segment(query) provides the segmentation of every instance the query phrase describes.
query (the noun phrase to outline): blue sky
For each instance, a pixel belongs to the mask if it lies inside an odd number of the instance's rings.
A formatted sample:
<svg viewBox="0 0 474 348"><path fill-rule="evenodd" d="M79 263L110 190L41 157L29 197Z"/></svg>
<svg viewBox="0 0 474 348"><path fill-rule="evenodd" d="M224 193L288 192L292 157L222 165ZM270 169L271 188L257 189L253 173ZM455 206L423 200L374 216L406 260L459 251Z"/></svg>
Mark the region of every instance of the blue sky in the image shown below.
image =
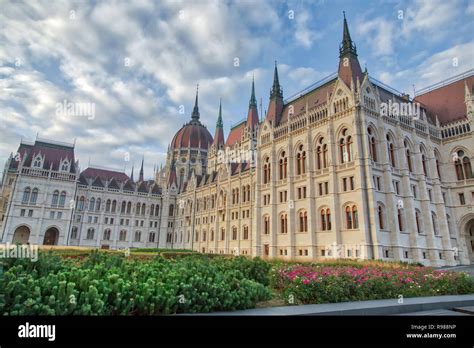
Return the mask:
<svg viewBox="0 0 474 348"><path fill-rule="evenodd" d="M199 0L195 1L2 1L0 19L0 158L3 162L16 149L21 138L46 138L69 142L76 140L76 154L83 170L90 163L129 171L133 163L137 168L144 154L146 177L151 177L154 165L164 162L167 147L173 135L190 117L197 82L199 83L201 120L213 135L220 97L223 101L223 114L226 136L231 125L246 117L252 77L255 76L257 99L267 106L274 61L277 60L285 98L337 70L339 45L342 35L342 10L346 11L351 35L357 46L361 66L366 65L370 75L401 91L413 94L413 85L418 89L474 68L474 0L440 1L272 1L268 0L224 1ZM56 114L56 104L65 101L95 104L94 119Z"/></svg>

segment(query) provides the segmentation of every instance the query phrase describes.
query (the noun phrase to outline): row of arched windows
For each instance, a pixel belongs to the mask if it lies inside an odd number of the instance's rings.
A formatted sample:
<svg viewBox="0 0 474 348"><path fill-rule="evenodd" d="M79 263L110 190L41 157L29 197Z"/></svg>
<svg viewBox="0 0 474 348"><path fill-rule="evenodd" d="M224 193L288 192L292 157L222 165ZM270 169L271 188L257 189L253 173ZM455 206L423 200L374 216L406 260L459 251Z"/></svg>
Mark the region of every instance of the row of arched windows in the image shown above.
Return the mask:
<svg viewBox="0 0 474 348"><path fill-rule="evenodd" d="M23 193L22 202L24 204L36 204L39 191L38 188L35 188L31 189L30 187L26 187Z"/></svg>
<svg viewBox="0 0 474 348"><path fill-rule="evenodd" d="M66 192L64 191L63 190L60 194L58 190L57 190L53 192L52 201L52 206L55 207L60 206L58 207L63 207L65 206Z"/></svg>

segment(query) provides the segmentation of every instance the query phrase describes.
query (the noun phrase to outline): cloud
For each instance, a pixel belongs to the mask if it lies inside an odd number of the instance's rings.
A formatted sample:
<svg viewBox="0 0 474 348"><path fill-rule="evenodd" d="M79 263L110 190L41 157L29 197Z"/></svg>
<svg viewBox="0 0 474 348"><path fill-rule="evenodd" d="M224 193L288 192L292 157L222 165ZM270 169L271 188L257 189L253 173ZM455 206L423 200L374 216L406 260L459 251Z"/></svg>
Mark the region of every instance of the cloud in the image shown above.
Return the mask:
<svg viewBox="0 0 474 348"><path fill-rule="evenodd" d="M395 26L393 21L387 20L381 17L377 17L371 20L366 20L358 22L356 26L356 30L359 36L365 37L367 42L371 42L372 52L376 57L390 55L394 52L394 42L396 38L395 31Z"/></svg>

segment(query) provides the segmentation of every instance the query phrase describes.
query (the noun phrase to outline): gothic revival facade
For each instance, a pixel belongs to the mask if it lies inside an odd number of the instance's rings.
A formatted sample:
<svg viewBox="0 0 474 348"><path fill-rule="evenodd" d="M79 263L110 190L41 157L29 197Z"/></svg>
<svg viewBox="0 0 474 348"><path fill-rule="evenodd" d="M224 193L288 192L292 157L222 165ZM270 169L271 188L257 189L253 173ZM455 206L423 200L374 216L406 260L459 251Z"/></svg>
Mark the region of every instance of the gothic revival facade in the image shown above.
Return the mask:
<svg viewBox="0 0 474 348"><path fill-rule="evenodd" d="M169 147L165 166L156 172L154 180L144 181L143 166L137 181L123 173L99 168L88 168L81 172L74 160L73 146L37 140L34 144L22 142L17 154L8 160L3 180L0 206L2 241L73 245L107 248L150 247L184 248L208 253L237 254L296 260L311 260L335 257L409 261L434 266L464 264L474 261L474 178L471 166L474 144L474 75L472 71L421 91L412 99L379 82L361 69L345 17L338 72L308 88L296 97L284 100L276 64L269 102L264 120L259 119L253 82L246 120L232 127L228 136L224 136L222 110L220 106L214 137L200 121L197 92L191 120L176 133Z"/></svg>

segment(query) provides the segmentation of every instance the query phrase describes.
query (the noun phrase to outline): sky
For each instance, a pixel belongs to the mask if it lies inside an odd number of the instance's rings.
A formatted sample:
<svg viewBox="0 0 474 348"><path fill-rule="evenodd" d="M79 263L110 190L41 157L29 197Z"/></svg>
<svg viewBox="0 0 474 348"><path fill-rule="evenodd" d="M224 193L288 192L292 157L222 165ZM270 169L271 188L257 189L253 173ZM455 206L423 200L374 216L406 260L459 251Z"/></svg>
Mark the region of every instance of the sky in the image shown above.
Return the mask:
<svg viewBox="0 0 474 348"><path fill-rule="evenodd" d="M152 178L154 166L165 162L167 148L174 134L190 119L198 83L201 120L213 136L218 113L219 99L222 98L225 137L231 126L246 117L253 76L258 100L266 110L273 76L274 61L278 63L280 81L285 99L336 71L338 66L338 50L342 37L344 10L348 21L351 36L356 45L361 68L367 67L369 75L403 92L413 95L414 91L474 68L474 0L355 1L199 0L171 1L158 0L76 1L0 1L0 164L16 151L21 139L33 140L37 137L75 144L75 152L82 171L90 164L130 172L132 166L139 167L143 156L145 160L145 178ZM87 113L69 109L68 105L94 107Z"/></svg>

